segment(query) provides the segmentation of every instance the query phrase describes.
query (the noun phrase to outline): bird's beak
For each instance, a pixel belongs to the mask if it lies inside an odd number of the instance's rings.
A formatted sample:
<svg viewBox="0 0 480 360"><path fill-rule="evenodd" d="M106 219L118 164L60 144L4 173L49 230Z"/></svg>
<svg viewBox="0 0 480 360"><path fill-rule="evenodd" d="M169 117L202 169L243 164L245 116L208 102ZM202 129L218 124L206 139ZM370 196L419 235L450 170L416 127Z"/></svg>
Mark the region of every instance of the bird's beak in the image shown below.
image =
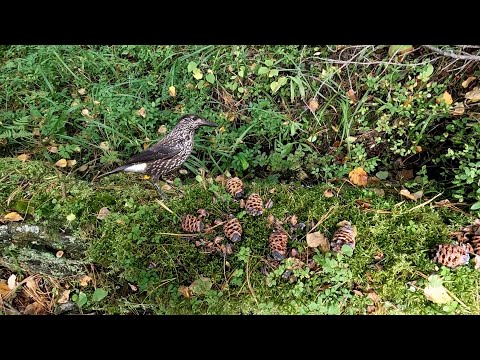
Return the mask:
<svg viewBox="0 0 480 360"><path fill-rule="evenodd" d="M203 126L217 127L218 125L212 122L208 121L204 119L202 119L201 124Z"/></svg>

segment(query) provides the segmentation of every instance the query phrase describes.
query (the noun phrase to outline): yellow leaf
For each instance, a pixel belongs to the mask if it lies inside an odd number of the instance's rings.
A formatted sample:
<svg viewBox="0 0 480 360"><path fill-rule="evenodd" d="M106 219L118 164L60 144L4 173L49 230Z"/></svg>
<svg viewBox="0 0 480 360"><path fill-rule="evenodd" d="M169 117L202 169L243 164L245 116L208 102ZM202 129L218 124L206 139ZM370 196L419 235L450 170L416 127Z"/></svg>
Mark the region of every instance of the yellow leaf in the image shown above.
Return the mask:
<svg viewBox="0 0 480 360"><path fill-rule="evenodd" d="M58 151L58 147L54 146L50 146L52 147L48 147L47 150L52 153L57 153Z"/></svg>
<svg viewBox="0 0 480 360"><path fill-rule="evenodd" d="M475 76L471 76L466 79L466 80L461 83L463 84L461 84L463 88L467 88L472 81L476 79L476 77Z"/></svg>
<svg viewBox="0 0 480 360"><path fill-rule="evenodd" d="M69 300L70 290L64 290L62 293L62 294L58 300L57 301L58 304L64 304L68 302Z"/></svg>
<svg viewBox="0 0 480 360"><path fill-rule="evenodd" d="M324 195L326 198L330 198L334 196L333 191L332 193L331 189L328 189L324 191Z"/></svg>
<svg viewBox="0 0 480 360"><path fill-rule="evenodd" d="M480 87L478 86L477 86L471 91L466 93L465 98L465 99L470 100L469 103L472 103L480 101Z"/></svg>
<svg viewBox="0 0 480 360"><path fill-rule="evenodd" d="M364 169L360 167L353 169L349 174L349 178L352 183L356 185L362 186L366 186L368 182L368 176Z"/></svg>
<svg viewBox="0 0 480 360"><path fill-rule="evenodd" d="M104 150L109 150L109 142L107 141L103 141L105 142L101 142L99 145L100 148Z"/></svg>
<svg viewBox="0 0 480 360"><path fill-rule="evenodd" d="M67 166L67 160L65 159L61 159L59 160L54 164L57 166L63 168Z"/></svg>
<svg viewBox="0 0 480 360"><path fill-rule="evenodd" d="M185 286L180 286L178 289L179 293L185 297L186 298L190 298L192 294L190 288Z"/></svg>
<svg viewBox="0 0 480 360"><path fill-rule="evenodd" d="M308 107L312 113L316 112L319 106L317 99L313 98L311 99L310 99L308 103Z"/></svg>
<svg viewBox="0 0 480 360"><path fill-rule="evenodd" d="M150 176L148 175L143 175L143 179L146 180L150 179Z"/></svg>
<svg viewBox="0 0 480 360"><path fill-rule="evenodd" d="M173 97L177 96L176 95L176 90L175 86L170 86L168 89L169 95Z"/></svg>
<svg viewBox="0 0 480 360"><path fill-rule="evenodd" d="M17 222L23 220L23 218L19 213L15 212L11 212L7 214L6 214L3 219L9 221L13 222Z"/></svg>
<svg viewBox="0 0 480 360"><path fill-rule="evenodd" d="M453 300L452 299L447 292L445 288L443 285L437 286L430 286L430 285L426 287L425 286L424 293L427 299L435 303L440 304L444 304L449 302Z"/></svg>
<svg viewBox="0 0 480 360"><path fill-rule="evenodd" d="M144 107L143 107L139 110L138 111L138 115L139 115L144 118L146 117L146 111Z"/></svg>
<svg viewBox="0 0 480 360"><path fill-rule="evenodd" d="M72 159L74 160L67 160L67 166L70 167L74 167L76 164L76 160Z"/></svg>
<svg viewBox="0 0 480 360"><path fill-rule="evenodd" d="M440 104L440 103L444 102L448 105L451 105L453 102L452 96L446 91L436 99L436 102Z"/></svg>
<svg viewBox="0 0 480 360"><path fill-rule="evenodd" d="M306 238L307 244L310 247L315 248L320 247L321 252L328 252L330 249L330 244L323 234L317 231L317 232L307 234Z"/></svg>
<svg viewBox="0 0 480 360"><path fill-rule="evenodd" d="M165 125L161 125L158 130L157 132L160 134L165 134L167 131L167 127Z"/></svg>
<svg viewBox="0 0 480 360"><path fill-rule="evenodd" d="M17 159L22 161L23 162L24 162L30 158L30 155L28 154L22 154L18 156L17 155Z"/></svg>
<svg viewBox="0 0 480 360"><path fill-rule="evenodd" d="M96 216L97 219L102 220L106 218L110 212L108 208L106 207L102 207L99 211L97 215Z"/></svg>
<svg viewBox="0 0 480 360"><path fill-rule="evenodd" d="M80 279L79 284L82 287L86 287L88 284L92 279L90 276L86 275L85 275Z"/></svg>
<svg viewBox="0 0 480 360"><path fill-rule="evenodd" d="M67 221L69 221L70 222L75 220L76 218L75 214L71 213L70 214L66 216Z"/></svg>
<svg viewBox="0 0 480 360"><path fill-rule="evenodd" d="M358 102L358 101L356 97L355 91L353 89L349 89L347 93L346 94L347 96L354 104Z"/></svg>

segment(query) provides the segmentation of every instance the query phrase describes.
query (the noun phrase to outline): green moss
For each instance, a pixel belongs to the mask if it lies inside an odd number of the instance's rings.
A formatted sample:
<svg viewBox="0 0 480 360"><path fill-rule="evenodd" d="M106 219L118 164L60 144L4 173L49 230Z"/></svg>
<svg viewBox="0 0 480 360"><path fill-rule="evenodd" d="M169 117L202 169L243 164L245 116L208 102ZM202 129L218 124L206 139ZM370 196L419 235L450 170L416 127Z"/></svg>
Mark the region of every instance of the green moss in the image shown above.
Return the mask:
<svg viewBox="0 0 480 360"><path fill-rule="evenodd" d="M299 187L261 182L247 184L247 193L258 192L265 199L272 199L273 207L257 218L244 214L241 221L244 230L242 239L234 248L234 254L224 259L219 255L205 255L194 245L195 239L202 238L209 240L222 233L221 226L216 233L193 238L169 235L182 233L180 218L187 213L195 214L200 207L210 212L209 221L242 212L238 203L233 201L222 188L194 182L180 186L183 195L172 196L165 204L174 214L161 207L153 188L139 177L121 174L93 183L78 180L40 162L23 162L4 158L0 163L0 177L7 179L1 183L0 204L2 212L12 210L5 200L28 202L34 209L25 220L44 224L56 229L64 229L88 241L88 260L101 267L100 278L103 287L113 290L121 283L137 284L139 291L126 297L119 296L101 308L106 312L115 313L147 311L157 313L329 313L363 314L372 301L365 296L355 296L352 291L354 287L374 290L388 306L386 311L392 313L478 313L477 294L478 272L470 265L454 270L439 268L447 286L469 309L459 305L453 311L429 302L421 292L424 285L421 274L428 275L438 270L429 253L435 244L450 242L448 232L470 222L466 215L443 208L438 209L429 205L410 210L419 203L410 202L400 203L400 197L394 193L379 198L372 190L343 186L337 196L326 198L323 194L327 186ZM286 263L266 278L260 271L269 252L268 237L271 231L266 217L271 214L280 219L296 213L299 222L315 223L330 210L330 215L316 228L328 237L332 236L339 221L348 220L357 226L357 244L352 257L331 254L314 256L321 267L315 274L305 269L294 270L297 282L289 283L281 278ZM187 286L201 276L209 277L214 284L207 294L184 298L178 291L179 286ZM290 244L302 250L306 247L305 230L291 240ZM96 218L98 211L105 205L111 212L103 221ZM358 198L371 202L371 208L366 211L354 203ZM373 257L380 251L385 257L376 265ZM65 217L72 212L76 218L69 223ZM411 292L411 282L419 289ZM251 290L247 281L247 263Z"/></svg>

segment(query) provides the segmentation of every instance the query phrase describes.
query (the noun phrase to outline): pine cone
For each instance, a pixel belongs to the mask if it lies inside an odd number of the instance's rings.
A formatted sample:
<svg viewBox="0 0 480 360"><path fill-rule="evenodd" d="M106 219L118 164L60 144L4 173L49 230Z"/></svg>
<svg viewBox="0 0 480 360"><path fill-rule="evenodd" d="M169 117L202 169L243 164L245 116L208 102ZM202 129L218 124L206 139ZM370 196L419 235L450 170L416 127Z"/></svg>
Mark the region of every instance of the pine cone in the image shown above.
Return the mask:
<svg viewBox="0 0 480 360"><path fill-rule="evenodd" d="M224 225L224 233L227 238L228 239L233 242L237 242L237 241L241 240L242 230L241 224L240 223L238 219L232 215L230 215L228 220Z"/></svg>
<svg viewBox="0 0 480 360"><path fill-rule="evenodd" d="M248 214L253 216L257 216L262 214L263 212L263 201L261 197L257 194L256 193L252 193L248 198L245 205L245 209Z"/></svg>
<svg viewBox="0 0 480 360"><path fill-rule="evenodd" d="M269 246L271 250L272 257L276 260L279 261L285 258L287 254L287 250L288 236L286 232L281 230L277 228L271 234L269 238Z"/></svg>
<svg viewBox="0 0 480 360"><path fill-rule="evenodd" d="M237 177L234 177L227 180L226 185L227 191L236 199L238 199L244 196L244 191L243 184L242 180Z"/></svg>
<svg viewBox="0 0 480 360"><path fill-rule="evenodd" d="M473 247L473 251L476 255L480 255L480 235L475 235L472 237L471 244L472 249ZM470 245L469 243L468 245Z"/></svg>
<svg viewBox="0 0 480 360"><path fill-rule="evenodd" d="M199 219L195 216L190 214L186 214L182 219L181 225L183 230L190 233L200 232L203 230L204 226L200 219Z"/></svg>
<svg viewBox="0 0 480 360"><path fill-rule="evenodd" d="M480 255L480 219L475 219L473 223L464 227L459 231L450 234L455 237L457 241L461 244L465 244L467 246L467 250L471 252L471 248L475 254Z"/></svg>
<svg viewBox="0 0 480 360"><path fill-rule="evenodd" d="M356 229L352 226L350 222L346 221L342 221L336 225L340 227L338 228L334 234L331 243L331 249L336 252L341 252L342 245L347 245L354 249L355 247L355 243Z"/></svg>
<svg viewBox="0 0 480 360"><path fill-rule="evenodd" d="M469 261L470 257L467 250L465 245L443 244L438 245L438 249L434 258L433 257L433 261L453 269L459 266L467 264Z"/></svg>

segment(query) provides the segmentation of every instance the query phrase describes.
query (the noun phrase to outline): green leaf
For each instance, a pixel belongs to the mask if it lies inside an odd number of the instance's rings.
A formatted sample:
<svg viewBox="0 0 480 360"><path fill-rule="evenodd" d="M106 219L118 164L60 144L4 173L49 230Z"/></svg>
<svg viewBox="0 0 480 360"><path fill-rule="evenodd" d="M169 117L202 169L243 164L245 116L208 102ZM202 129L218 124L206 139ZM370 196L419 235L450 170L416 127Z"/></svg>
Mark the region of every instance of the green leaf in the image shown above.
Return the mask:
<svg viewBox="0 0 480 360"><path fill-rule="evenodd" d="M273 65L273 60L267 59L269 60L265 60L265 65L269 67Z"/></svg>
<svg viewBox="0 0 480 360"><path fill-rule="evenodd" d="M240 159L243 171L244 170L246 170L249 166L249 164L247 160L244 157L240 158Z"/></svg>
<svg viewBox="0 0 480 360"><path fill-rule="evenodd" d="M388 53L390 57L391 57L396 54L399 55L406 53L413 49L413 46L411 45L390 45Z"/></svg>
<svg viewBox="0 0 480 360"><path fill-rule="evenodd" d="M215 75L211 73L209 73L205 76L205 80L212 84L215 82Z"/></svg>
<svg viewBox="0 0 480 360"><path fill-rule="evenodd" d="M189 63L187 67L188 72L190 72L195 71L193 70L197 68L197 63L192 61L190 62Z"/></svg>
<svg viewBox="0 0 480 360"><path fill-rule="evenodd" d="M194 294L199 295L203 295L207 293L212 287L213 283L210 278L205 277L201 276L201 277L193 282L190 286L191 289Z"/></svg>
<svg viewBox="0 0 480 360"><path fill-rule="evenodd" d="M80 307L84 306L87 302L88 301L87 296L85 293L81 292L79 292L78 297L76 301L77 305ZM72 298L73 300L73 295Z"/></svg>
<svg viewBox="0 0 480 360"><path fill-rule="evenodd" d="M380 179L381 180L385 180L387 179L389 175L388 171L380 171L376 173L376 177Z"/></svg>
<svg viewBox="0 0 480 360"><path fill-rule="evenodd" d="M439 277L441 276L436 275L432 275L428 277L428 285L432 287L439 287L443 285L443 280Z"/></svg>
<svg viewBox="0 0 480 360"><path fill-rule="evenodd" d="M353 250L349 245L345 244L344 244L341 249L341 252L345 255L351 257L353 254Z"/></svg>
<svg viewBox="0 0 480 360"><path fill-rule="evenodd" d="M67 221L69 221L70 222L75 220L76 218L75 214L71 213L70 214L66 216Z"/></svg>
<svg viewBox="0 0 480 360"><path fill-rule="evenodd" d="M271 70L270 70L268 75L269 79L271 77L278 76L279 72L277 69L273 69Z"/></svg>
<svg viewBox="0 0 480 360"><path fill-rule="evenodd" d="M480 209L480 201L478 201L472 205L470 209L472 210L476 210Z"/></svg>
<svg viewBox="0 0 480 360"><path fill-rule="evenodd" d="M275 81L271 83L270 86L271 89L274 94L279 88L280 87L277 81Z"/></svg>
<svg viewBox="0 0 480 360"><path fill-rule="evenodd" d="M267 74L269 71L270 70L266 67L260 67L258 70L257 74L260 75Z"/></svg>
<svg viewBox="0 0 480 360"><path fill-rule="evenodd" d="M92 301L98 302L105 298L107 296L108 292L105 290L101 288L96 288L92 296Z"/></svg>
<svg viewBox="0 0 480 360"><path fill-rule="evenodd" d="M282 86L286 84L288 80L287 79L286 77L280 77L278 80L279 85Z"/></svg>
<svg viewBox="0 0 480 360"><path fill-rule="evenodd" d="M193 71L193 75L195 79L199 80L203 78L203 74L200 69L196 68Z"/></svg>
<svg viewBox="0 0 480 360"><path fill-rule="evenodd" d="M197 175L195 178L197 182L202 183L203 181L203 179L201 175Z"/></svg>
<svg viewBox="0 0 480 360"><path fill-rule="evenodd" d="M237 91L240 93L244 93L244 88L242 87L238 87Z"/></svg>

